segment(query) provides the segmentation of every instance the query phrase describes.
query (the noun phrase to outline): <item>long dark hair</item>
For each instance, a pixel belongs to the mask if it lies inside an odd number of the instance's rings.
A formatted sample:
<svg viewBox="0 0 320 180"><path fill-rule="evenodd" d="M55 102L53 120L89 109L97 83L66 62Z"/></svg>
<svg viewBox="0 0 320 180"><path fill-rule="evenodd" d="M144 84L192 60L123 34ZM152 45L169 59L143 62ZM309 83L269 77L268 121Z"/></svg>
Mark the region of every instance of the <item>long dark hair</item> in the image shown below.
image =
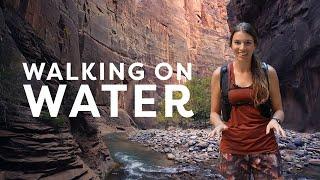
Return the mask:
<svg viewBox="0 0 320 180"><path fill-rule="evenodd" d="M269 96L268 82L267 78L264 73L262 67L261 62L255 54L253 54L252 57L251 66L251 70L253 81L253 90L254 106L256 107L261 104L268 100ZM254 43L257 47L258 43L258 39L257 34L254 28L251 24L244 22L242 22L237 25L234 28L230 37L229 46L230 44L230 48L232 44L232 40L235 33L241 31L245 32L253 37Z"/></svg>

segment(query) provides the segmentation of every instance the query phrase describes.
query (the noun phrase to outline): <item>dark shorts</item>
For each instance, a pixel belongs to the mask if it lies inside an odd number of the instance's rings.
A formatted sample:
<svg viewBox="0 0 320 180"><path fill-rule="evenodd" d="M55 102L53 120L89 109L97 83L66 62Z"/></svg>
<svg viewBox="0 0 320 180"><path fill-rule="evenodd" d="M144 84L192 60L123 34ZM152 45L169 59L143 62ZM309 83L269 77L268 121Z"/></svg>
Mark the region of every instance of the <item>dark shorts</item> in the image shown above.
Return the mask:
<svg viewBox="0 0 320 180"><path fill-rule="evenodd" d="M263 153L251 155L241 155L226 153L220 153L220 159L219 169L221 174L227 179L246 180L254 179L258 180L271 179L283 179L281 171L282 171L281 164L281 157L279 152L275 153Z"/></svg>

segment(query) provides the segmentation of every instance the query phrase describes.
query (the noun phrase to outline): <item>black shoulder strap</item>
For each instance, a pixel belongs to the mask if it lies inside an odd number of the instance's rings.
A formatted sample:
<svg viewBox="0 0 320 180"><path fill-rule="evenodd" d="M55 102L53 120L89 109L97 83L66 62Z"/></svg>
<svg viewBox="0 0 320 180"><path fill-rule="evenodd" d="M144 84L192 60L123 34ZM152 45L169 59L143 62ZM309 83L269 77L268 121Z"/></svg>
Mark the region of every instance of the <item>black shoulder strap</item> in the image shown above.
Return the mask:
<svg viewBox="0 0 320 180"><path fill-rule="evenodd" d="M268 100L264 103L259 105L258 108L260 111L261 115L267 118L268 119L272 117L270 116L272 116L274 112L272 106L272 104L270 96L269 96ZM264 62L262 62L262 68L265 74L268 84L268 88L269 90L269 85L270 85L268 77L268 64Z"/></svg>
<svg viewBox="0 0 320 180"><path fill-rule="evenodd" d="M223 95L227 95L228 89L229 88L228 85L229 84L228 81L228 65L224 65L221 67L220 74L220 86L221 94Z"/></svg>
<svg viewBox="0 0 320 180"><path fill-rule="evenodd" d="M229 77L228 68L228 64L221 66L220 75L220 82L221 100L221 106L222 120L227 121L229 120L231 110L231 106L229 102L228 96L229 84Z"/></svg>
<svg viewBox="0 0 320 180"><path fill-rule="evenodd" d="M267 81L268 85L268 89L269 89L269 85L268 72L268 64L264 62L262 62L262 68L265 74Z"/></svg>

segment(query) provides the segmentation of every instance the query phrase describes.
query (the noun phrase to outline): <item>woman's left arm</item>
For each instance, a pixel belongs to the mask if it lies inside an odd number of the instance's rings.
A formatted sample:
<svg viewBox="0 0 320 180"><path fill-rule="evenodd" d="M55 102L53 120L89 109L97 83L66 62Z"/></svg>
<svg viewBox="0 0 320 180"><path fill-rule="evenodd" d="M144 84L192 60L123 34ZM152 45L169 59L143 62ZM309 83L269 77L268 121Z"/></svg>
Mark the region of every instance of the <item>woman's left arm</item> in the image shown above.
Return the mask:
<svg viewBox="0 0 320 180"><path fill-rule="evenodd" d="M266 134L270 133L270 129L274 129L277 133L277 134L281 135L285 137L285 131L284 131L279 123L282 123L284 119L284 114L282 106L281 94L280 93L279 82L278 77L276 71L273 67L268 65L268 72L269 86L269 90L272 103L272 105L274 112L273 116L272 116L270 121L267 126L266 130Z"/></svg>

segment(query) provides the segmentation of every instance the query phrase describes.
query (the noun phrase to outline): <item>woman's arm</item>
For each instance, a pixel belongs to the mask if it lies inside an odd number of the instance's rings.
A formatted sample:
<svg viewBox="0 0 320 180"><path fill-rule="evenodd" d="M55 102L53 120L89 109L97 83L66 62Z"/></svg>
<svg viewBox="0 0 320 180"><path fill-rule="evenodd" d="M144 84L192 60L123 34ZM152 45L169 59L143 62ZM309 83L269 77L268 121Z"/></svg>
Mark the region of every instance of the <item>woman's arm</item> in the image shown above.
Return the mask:
<svg viewBox="0 0 320 180"><path fill-rule="evenodd" d="M267 135L269 133L270 129L275 129L277 133L283 135L281 136L285 136L285 133L278 122L276 121L278 120L281 122L283 122L284 118L284 114L282 104L281 96L280 92L279 83L278 77L276 71L272 66L268 66L268 70L269 86L269 90L272 103L272 107L274 111L275 112L271 118L271 120L268 125L266 131Z"/></svg>
<svg viewBox="0 0 320 180"><path fill-rule="evenodd" d="M221 109L220 104L221 99L220 84L220 73L221 67L218 67L213 73L211 81L211 107L210 120L211 124L215 127L213 131L209 133L209 137L213 137L215 134L220 135L221 131L222 131L228 128L227 127L223 122L220 117L220 113Z"/></svg>
<svg viewBox="0 0 320 180"><path fill-rule="evenodd" d="M281 96L280 92L279 83L278 77L275 69L271 66L269 66L268 69L269 69L268 74L268 76L270 84L269 91L270 89L270 96L272 100L272 106L275 113L274 113L273 117L279 119L282 123L284 119L284 114L282 104Z"/></svg>

